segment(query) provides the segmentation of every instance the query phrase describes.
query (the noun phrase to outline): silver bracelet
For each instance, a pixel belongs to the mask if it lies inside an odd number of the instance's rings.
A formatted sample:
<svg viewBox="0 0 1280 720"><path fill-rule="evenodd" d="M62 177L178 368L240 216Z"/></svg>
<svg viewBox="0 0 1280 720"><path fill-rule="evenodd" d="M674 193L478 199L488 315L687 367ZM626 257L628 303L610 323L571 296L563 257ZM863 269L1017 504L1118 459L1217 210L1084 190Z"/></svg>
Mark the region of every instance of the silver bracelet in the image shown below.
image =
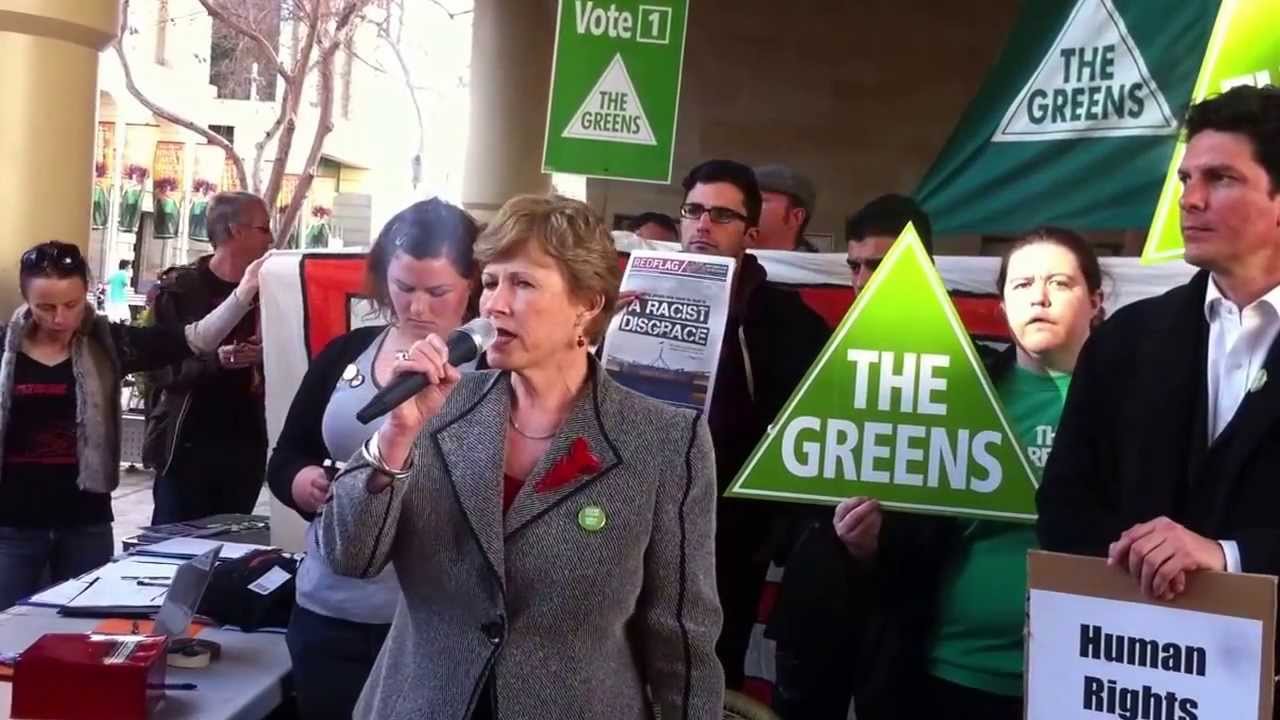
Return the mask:
<svg viewBox="0 0 1280 720"><path fill-rule="evenodd" d="M402 480L410 476L413 464L411 455L408 463L403 469L397 470L389 467L382 458L378 444L378 432L375 431L361 447L361 453L365 461L371 465L378 473L388 476L394 481Z"/></svg>

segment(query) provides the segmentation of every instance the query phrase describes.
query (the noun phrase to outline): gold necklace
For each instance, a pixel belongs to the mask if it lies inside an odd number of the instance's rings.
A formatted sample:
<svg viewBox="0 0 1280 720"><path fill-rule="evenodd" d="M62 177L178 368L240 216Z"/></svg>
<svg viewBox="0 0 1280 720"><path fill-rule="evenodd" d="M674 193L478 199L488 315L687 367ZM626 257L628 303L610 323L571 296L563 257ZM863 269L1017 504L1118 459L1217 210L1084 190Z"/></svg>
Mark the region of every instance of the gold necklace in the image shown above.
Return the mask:
<svg viewBox="0 0 1280 720"><path fill-rule="evenodd" d="M556 430L546 435L535 435L527 432L520 428L516 421L513 413L509 415L509 424L518 434L530 440L541 441L552 439L557 435Z"/></svg>

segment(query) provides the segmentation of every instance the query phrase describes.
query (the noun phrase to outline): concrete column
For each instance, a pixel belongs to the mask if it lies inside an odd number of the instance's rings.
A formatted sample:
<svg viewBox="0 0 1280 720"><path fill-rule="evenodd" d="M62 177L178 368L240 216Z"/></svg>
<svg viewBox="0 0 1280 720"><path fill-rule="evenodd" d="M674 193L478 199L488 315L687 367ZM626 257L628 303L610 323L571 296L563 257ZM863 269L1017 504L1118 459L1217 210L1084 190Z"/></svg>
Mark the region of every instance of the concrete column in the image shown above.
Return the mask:
<svg viewBox="0 0 1280 720"><path fill-rule="evenodd" d="M474 6L468 143L462 193L463 206L484 220L515 194L544 193L551 191L550 177L540 171L554 47L556 4L553 0L476 0Z"/></svg>
<svg viewBox="0 0 1280 720"><path fill-rule="evenodd" d="M20 254L32 245L52 238L77 244L87 256L92 192L94 136L98 101L97 80L99 53L117 36L119 24L119 0L0 0L0 85L6 92L0 107L0 204L0 317L7 318L20 300L17 277Z"/></svg>

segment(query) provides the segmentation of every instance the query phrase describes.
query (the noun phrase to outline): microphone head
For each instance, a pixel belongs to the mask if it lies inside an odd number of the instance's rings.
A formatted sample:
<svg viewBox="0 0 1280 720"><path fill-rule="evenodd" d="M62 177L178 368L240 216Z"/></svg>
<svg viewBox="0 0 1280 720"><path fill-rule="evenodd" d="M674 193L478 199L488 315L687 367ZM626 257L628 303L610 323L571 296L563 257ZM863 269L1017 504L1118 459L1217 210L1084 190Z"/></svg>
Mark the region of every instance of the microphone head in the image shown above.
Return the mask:
<svg viewBox="0 0 1280 720"><path fill-rule="evenodd" d="M478 317L458 328L458 332L466 333L475 343L477 350L477 354L485 352L488 347L497 339L497 330L495 325L489 318Z"/></svg>

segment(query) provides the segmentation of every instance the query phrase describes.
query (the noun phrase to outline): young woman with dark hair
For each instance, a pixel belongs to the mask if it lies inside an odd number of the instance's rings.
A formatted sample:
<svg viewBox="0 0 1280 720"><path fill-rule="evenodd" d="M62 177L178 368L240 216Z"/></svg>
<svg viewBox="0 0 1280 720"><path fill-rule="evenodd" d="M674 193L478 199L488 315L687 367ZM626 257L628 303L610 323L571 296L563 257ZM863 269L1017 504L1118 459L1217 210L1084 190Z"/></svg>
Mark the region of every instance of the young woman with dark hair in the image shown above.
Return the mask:
<svg viewBox="0 0 1280 720"><path fill-rule="evenodd" d="M446 336L474 313L473 245L479 231L474 221L462 210L436 198L403 209L384 226L367 257L367 292L389 322L384 325L356 329L333 340L312 362L294 398L266 472L274 496L310 521L329 497L335 464L347 461L381 424L381 420L365 425L355 419L356 412L392 377L392 365L412 344L432 334ZM319 551L314 524L307 529L307 552L297 576L297 602L287 634L300 716L305 720L349 718L388 631L402 593L391 566L369 580L337 576Z"/></svg>

